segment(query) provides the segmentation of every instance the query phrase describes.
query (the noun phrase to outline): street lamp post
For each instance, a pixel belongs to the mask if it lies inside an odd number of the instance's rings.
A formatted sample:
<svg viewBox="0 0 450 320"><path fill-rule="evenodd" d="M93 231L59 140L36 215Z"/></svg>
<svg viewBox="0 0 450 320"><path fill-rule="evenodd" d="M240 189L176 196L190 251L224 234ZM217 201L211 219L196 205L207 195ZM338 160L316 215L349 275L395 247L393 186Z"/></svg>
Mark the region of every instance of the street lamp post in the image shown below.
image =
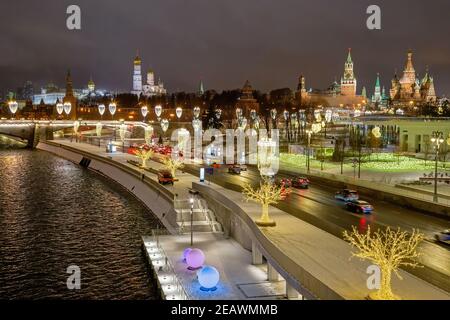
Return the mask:
<svg viewBox="0 0 450 320"><path fill-rule="evenodd" d="M310 173L310 147L312 131L312 130L307 129L309 130L306 130L307 138L307 173Z"/></svg>
<svg viewBox="0 0 450 320"><path fill-rule="evenodd" d="M190 220L191 226L190 230L191 232L190 242L191 248L193 245L193 223L194 209L194 205L195 199L198 194L198 191L193 190L189 190L190 198L189 197L190 208L191 222Z"/></svg>
<svg viewBox="0 0 450 320"><path fill-rule="evenodd" d="M8 102L8 106L11 113L12 114L12 118L15 118L15 115L18 109L18 103L14 100L12 100Z"/></svg>
<svg viewBox="0 0 450 320"><path fill-rule="evenodd" d="M443 133L439 131L434 131L432 134L431 142L435 147L436 152L435 155L435 167L434 188L433 202L438 202L437 184L438 182L438 161L440 145L444 142Z"/></svg>
<svg viewBox="0 0 450 320"><path fill-rule="evenodd" d="M194 202L194 198L192 197L189 199L190 203L190 209L191 207L190 215L191 225L190 229L191 233L190 241L190 245L193 246L193 216Z"/></svg>

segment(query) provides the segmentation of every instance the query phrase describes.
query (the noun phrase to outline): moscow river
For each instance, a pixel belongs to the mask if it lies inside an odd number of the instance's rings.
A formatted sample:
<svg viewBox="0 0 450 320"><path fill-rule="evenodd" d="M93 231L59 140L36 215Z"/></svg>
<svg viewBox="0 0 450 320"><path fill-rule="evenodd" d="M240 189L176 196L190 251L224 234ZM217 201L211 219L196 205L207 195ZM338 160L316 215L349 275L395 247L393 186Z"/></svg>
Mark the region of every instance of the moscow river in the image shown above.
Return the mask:
<svg viewBox="0 0 450 320"><path fill-rule="evenodd" d="M155 286L151 279L141 247L141 235L151 235L151 229L155 229L158 221L150 211L124 189L104 177L65 160L41 151L19 150L0 150L0 299L153 299L157 297ZM81 273L81 289L69 290L66 283L69 276L66 269L70 266L79 266Z"/></svg>

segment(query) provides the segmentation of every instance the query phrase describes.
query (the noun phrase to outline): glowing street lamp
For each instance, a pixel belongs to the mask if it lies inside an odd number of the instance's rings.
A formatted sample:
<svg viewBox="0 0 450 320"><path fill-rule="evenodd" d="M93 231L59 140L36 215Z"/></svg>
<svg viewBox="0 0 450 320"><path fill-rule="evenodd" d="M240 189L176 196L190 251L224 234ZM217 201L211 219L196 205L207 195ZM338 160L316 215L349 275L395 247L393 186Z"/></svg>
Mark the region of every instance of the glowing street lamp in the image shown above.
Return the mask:
<svg viewBox="0 0 450 320"><path fill-rule="evenodd" d="M176 110L176 115L178 119L180 119L182 115L183 109L181 107L177 107Z"/></svg>
<svg viewBox="0 0 450 320"><path fill-rule="evenodd" d="M169 121L166 119L162 119L160 123L162 131L165 133L168 130L169 126Z"/></svg>
<svg viewBox="0 0 450 320"><path fill-rule="evenodd" d="M63 114L62 113L64 112L64 107L63 103L59 102L56 105L56 110L59 116Z"/></svg>
<svg viewBox="0 0 450 320"><path fill-rule="evenodd" d="M64 111L67 116L70 114L72 106L70 102L65 102L63 105L63 107Z"/></svg>
<svg viewBox="0 0 450 320"><path fill-rule="evenodd" d="M156 105L154 109L156 115L158 120L160 119L162 112L162 106L160 105Z"/></svg>
<svg viewBox="0 0 450 320"><path fill-rule="evenodd" d="M244 131L246 129L248 122L246 118L244 117L240 117L238 120L238 129Z"/></svg>
<svg viewBox="0 0 450 320"><path fill-rule="evenodd" d="M434 131L432 134L431 142L434 146L436 151L435 158L435 168L434 191L433 200L434 202L438 202L437 184L438 180L438 161L440 146L444 142L443 133L439 131Z"/></svg>
<svg viewBox="0 0 450 320"><path fill-rule="evenodd" d="M145 122L146 118L146 117L148 114L148 107L144 105L144 106L141 107L141 113L144 119L143 121Z"/></svg>
<svg viewBox="0 0 450 320"><path fill-rule="evenodd" d="M217 120L220 120L222 114L222 110L220 108L216 108L215 111L215 116Z"/></svg>
<svg viewBox="0 0 450 320"><path fill-rule="evenodd" d="M194 118L197 119L198 119L200 115L201 110L200 107L196 106L196 108L195 106L193 110Z"/></svg>
<svg viewBox="0 0 450 320"><path fill-rule="evenodd" d="M255 121L257 117L257 113L255 109L252 109L250 112L250 117L252 121Z"/></svg>
<svg viewBox="0 0 450 320"><path fill-rule="evenodd" d="M242 117L243 113L243 110L240 108L236 108L235 112L236 116L236 117L238 120Z"/></svg>
<svg viewBox="0 0 450 320"><path fill-rule="evenodd" d="M14 100L12 100L8 102L8 105L9 109L13 116L15 115L18 110L18 103Z"/></svg>
<svg viewBox="0 0 450 320"><path fill-rule="evenodd" d="M114 116L117 110L117 106L115 102L111 102L108 107L110 113L113 119L114 119Z"/></svg>
<svg viewBox="0 0 450 320"><path fill-rule="evenodd" d="M100 104L99 106L98 104L98 111L101 117L101 120L106 110L106 108L104 104Z"/></svg>

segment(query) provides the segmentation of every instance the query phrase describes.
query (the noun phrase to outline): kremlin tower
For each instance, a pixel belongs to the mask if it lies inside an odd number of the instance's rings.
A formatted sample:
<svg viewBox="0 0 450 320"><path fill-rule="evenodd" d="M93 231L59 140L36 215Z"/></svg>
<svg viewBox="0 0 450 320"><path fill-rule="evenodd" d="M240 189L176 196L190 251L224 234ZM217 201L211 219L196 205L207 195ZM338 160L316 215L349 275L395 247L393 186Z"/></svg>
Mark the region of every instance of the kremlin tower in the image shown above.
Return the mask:
<svg viewBox="0 0 450 320"><path fill-rule="evenodd" d="M351 55L351 48L349 48L347 60L345 64L344 76L341 79L341 94L347 96L356 96L357 82L357 81L354 75L353 63Z"/></svg>

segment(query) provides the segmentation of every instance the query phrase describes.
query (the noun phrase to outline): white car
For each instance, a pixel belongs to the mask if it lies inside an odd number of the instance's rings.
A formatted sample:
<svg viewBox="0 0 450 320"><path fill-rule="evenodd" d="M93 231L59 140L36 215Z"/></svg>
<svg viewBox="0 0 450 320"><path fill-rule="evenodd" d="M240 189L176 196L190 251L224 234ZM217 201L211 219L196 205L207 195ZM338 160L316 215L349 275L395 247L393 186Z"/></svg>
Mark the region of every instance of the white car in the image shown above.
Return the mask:
<svg viewBox="0 0 450 320"><path fill-rule="evenodd" d="M447 244L450 244L450 228L449 230L445 230L439 233L435 234L435 237L437 241Z"/></svg>

